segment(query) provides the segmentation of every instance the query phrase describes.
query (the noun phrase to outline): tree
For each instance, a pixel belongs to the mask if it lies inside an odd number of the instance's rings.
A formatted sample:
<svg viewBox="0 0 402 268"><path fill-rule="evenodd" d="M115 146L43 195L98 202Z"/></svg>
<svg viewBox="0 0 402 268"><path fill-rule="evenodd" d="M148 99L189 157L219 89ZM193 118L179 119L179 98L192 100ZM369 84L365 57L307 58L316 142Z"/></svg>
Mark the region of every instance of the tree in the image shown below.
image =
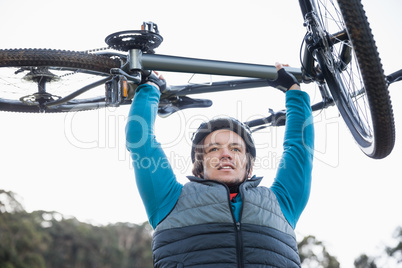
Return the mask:
<svg viewBox="0 0 402 268"><path fill-rule="evenodd" d="M401 265L402 261L402 227L398 227L395 231L393 237L395 241L393 246L385 246L382 252L374 256L368 256L365 254L361 254L354 262L355 268L363 268L392 267L396 267Z"/></svg>
<svg viewBox="0 0 402 268"><path fill-rule="evenodd" d="M299 256L301 261L302 267L317 268L339 268L340 264L335 257L330 255L327 251L325 246L324 246L323 242L317 240L316 237L310 235L303 238L303 240L298 243Z"/></svg>
<svg viewBox="0 0 402 268"><path fill-rule="evenodd" d="M396 246L394 247L386 247L386 252L390 257L395 259L398 263L402 263L402 227L398 227L395 231L393 237L395 238L396 242Z"/></svg>
<svg viewBox="0 0 402 268"><path fill-rule="evenodd" d="M148 222L141 225L126 223L118 223L105 226L95 226L85 223L79 222L76 218L63 219L58 219L52 218L47 226L47 231L50 235L52 239L50 249L44 253L47 267L97 267L101 268L114 267L153 267L151 255L151 235Z"/></svg>
<svg viewBox="0 0 402 268"><path fill-rule="evenodd" d="M377 268L377 266L375 263L375 259L366 255L367 254L361 254L354 262L354 266L357 268Z"/></svg>
<svg viewBox="0 0 402 268"><path fill-rule="evenodd" d="M18 200L18 196L14 193L10 191L7 191L0 189L0 213L10 212L8 213L16 212L20 212L25 211L22 205Z"/></svg>
<svg viewBox="0 0 402 268"><path fill-rule="evenodd" d="M152 261L151 242L152 238L151 229L148 223L140 225L128 223L118 223L105 226L95 226L80 222L75 218L66 218L58 212L37 211L27 213L14 193L0 190L0 268L23 268L28 267L33 268L56 267L60 268L67 267L95 267L99 268L126 267L134 267L149 268L153 267Z"/></svg>
<svg viewBox="0 0 402 268"><path fill-rule="evenodd" d="M15 193L0 190L0 258L0 267L19 268L25 267L40 268L45 267L45 261L41 253L47 248L48 236L40 231L41 227L34 221L29 213L26 213L21 204L17 199Z"/></svg>

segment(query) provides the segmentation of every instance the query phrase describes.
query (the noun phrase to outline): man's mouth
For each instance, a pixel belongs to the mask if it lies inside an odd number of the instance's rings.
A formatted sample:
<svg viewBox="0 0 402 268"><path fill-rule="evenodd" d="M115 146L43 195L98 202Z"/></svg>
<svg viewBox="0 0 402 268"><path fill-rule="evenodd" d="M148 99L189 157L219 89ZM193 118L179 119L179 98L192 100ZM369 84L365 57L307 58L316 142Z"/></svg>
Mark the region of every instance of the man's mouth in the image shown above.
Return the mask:
<svg viewBox="0 0 402 268"><path fill-rule="evenodd" d="M235 165L231 163L220 163L218 167L218 170L230 170L235 169Z"/></svg>

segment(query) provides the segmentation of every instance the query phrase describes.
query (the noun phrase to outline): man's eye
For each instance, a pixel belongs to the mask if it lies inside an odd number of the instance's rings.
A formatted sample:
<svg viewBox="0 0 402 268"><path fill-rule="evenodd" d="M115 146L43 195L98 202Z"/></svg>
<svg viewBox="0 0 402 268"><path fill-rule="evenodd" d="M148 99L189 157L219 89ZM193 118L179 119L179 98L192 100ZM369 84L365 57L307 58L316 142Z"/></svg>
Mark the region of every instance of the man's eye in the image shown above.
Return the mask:
<svg viewBox="0 0 402 268"><path fill-rule="evenodd" d="M218 148L217 147L213 147L209 149L208 152L213 152L218 150Z"/></svg>
<svg viewBox="0 0 402 268"><path fill-rule="evenodd" d="M239 152L241 152L240 148L232 148L232 151Z"/></svg>

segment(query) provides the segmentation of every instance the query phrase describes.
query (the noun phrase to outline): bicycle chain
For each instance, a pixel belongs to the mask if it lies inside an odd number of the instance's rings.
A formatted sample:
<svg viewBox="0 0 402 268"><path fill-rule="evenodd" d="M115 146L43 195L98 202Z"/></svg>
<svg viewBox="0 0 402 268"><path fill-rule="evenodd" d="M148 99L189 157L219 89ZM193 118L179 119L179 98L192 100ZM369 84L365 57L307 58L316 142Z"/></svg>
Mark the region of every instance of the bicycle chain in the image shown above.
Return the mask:
<svg viewBox="0 0 402 268"><path fill-rule="evenodd" d="M82 51L85 53L89 53L88 54L97 52L102 51L104 51L110 49L115 49L109 46L107 47L99 48Z"/></svg>

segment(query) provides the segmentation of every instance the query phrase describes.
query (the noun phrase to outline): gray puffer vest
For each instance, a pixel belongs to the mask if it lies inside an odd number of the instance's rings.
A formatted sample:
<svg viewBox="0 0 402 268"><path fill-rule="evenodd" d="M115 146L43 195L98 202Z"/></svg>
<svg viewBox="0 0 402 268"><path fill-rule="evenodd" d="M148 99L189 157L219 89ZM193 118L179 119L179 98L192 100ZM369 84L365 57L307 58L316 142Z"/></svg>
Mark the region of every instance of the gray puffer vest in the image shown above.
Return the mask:
<svg viewBox="0 0 402 268"><path fill-rule="evenodd" d="M194 177L188 177L192 181L184 185L182 192L176 205L169 215L156 227L153 240L153 258L155 267L243 267L300 267L300 263L294 231L285 218L274 193L266 187L257 187L262 178L253 178L244 182L239 189L243 203L239 222L236 222L232 211L228 188L224 185L215 181L205 180Z"/></svg>

